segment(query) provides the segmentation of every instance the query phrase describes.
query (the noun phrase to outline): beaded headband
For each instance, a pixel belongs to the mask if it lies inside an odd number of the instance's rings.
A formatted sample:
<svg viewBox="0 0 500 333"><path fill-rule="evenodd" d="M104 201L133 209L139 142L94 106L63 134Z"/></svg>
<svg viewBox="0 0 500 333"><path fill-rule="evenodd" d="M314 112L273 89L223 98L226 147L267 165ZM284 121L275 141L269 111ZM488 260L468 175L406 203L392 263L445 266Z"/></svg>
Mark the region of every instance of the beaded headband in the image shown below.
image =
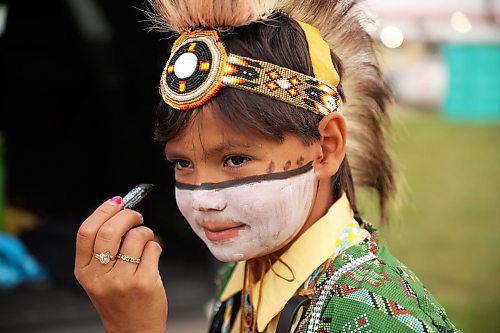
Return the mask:
<svg viewBox="0 0 500 333"><path fill-rule="evenodd" d="M326 81L266 62L232 54L227 54L215 30L196 30L183 33L175 42L160 81L160 89L164 102L177 109L186 110L195 108L204 104L209 100L223 87L230 87L263 95L297 106L323 116L338 110L341 99L335 86ZM329 60L330 66L327 71L331 74L332 68L335 75L330 75L338 84L338 76ZM313 61L313 69L317 57L312 51L310 38L308 38L311 57ZM299 22L303 28L307 37L311 34L304 28L303 23Z"/></svg>

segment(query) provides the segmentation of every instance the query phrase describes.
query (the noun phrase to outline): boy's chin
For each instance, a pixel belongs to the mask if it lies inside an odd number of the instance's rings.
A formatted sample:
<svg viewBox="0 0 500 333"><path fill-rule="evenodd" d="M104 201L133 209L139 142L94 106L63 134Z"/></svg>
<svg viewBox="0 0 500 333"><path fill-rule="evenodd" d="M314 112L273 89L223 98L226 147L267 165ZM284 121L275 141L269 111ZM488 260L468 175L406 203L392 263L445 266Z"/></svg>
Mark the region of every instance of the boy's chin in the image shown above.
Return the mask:
<svg viewBox="0 0 500 333"><path fill-rule="evenodd" d="M212 244L208 246L210 251L214 257L218 260L222 262L238 262L243 261L260 258L278 251L286 245L286 243L279 246L275 246L270 248L252 249L244 251L238 251L234 249L226 249L217 247Z"/></svg>
<svg viewBox="0 0 500 333"><path fill-rule="evenodd" d="M226 263L244 261L250 259L248 255L243 254L239 253L228 253L210 248L209 249L213 256L219 261Z"/></svg>
<svg viewBox="0 0 500 333"><path fill-rule="evenodd" d="M252 251L248 252L244 251L238 251L230 250L216 249L209 247L212 254L216 259L222 262L237 262L244 261L257 258L264 256L271 252L267 251Z"/></svg>

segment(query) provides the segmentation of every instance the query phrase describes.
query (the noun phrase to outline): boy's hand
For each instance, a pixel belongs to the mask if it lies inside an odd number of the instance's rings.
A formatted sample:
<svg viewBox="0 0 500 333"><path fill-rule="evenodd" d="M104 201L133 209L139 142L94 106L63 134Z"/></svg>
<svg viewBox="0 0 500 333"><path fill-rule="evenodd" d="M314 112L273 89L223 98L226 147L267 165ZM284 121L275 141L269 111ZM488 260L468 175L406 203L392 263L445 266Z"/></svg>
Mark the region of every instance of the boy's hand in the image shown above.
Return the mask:
<svg viewBox="0 0 500 333"><path fill-rule="evenodd" d="M106 332L133 333L166 333L166 327L168 306L165 290L158 269L158 262L162 250L159 244L155 242L153 232L149 228L142 226L143 218L139 213L129 209L121 210L122 200L119 196L104 203L82 223L78 231L76 242L76 256L74 273L77 279L87 293L98 312L105 328ZM107 252L114 257L105 265L95 255ZM118 253L131 258L140 259L140 263L128 262L115 257Z"/></svg>

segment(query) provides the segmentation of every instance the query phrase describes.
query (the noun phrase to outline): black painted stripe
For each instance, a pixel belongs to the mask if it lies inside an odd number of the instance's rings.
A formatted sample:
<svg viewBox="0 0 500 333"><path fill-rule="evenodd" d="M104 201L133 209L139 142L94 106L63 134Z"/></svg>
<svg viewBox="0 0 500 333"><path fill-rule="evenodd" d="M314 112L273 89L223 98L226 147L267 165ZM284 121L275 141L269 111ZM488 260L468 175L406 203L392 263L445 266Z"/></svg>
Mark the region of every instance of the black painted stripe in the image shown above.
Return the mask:
<svg viewBox="0 0 500 333"><path fill-rule="evenodd" d="M312 169L312 161L299 168L287 171L253 176L246 177L234 180L232 180L216 183L205 183L198 185L189 184L178 182L177 181L175 185L177 189L186 190L206 190L221 189L231 187L235 187L243 185L265 181L274 180L280 180L285 179L306 173Z"/></svg>

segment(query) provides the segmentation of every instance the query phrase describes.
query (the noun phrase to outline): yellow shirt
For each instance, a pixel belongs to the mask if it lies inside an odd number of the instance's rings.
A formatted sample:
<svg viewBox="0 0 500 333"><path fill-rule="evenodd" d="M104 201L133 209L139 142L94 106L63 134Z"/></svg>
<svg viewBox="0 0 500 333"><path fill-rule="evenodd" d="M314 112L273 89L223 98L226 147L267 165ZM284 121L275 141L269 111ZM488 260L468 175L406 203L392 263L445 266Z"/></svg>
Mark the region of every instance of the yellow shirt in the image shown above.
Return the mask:
<svg viewBox="0 0 500 333"><path fill-rule="evenodd" d="M273 269L265 273L264 277L252 287L252 304L257 304L260 287L262 290L260 304L257 314L257 328L258 332L275 333L280 313L289 299L295 295L303 283L314 271L318 267L331 257L336 247L336 241L340 238L343 231L353 219L353 212L346 196L344 195L332 205L326 214L304 232L280 257L281 261L276 261L273 265ZM242 290L244 280L245 260L237 264L220 298L222 302L227 300ZM361 230L349 244L353 245L358 243L368 236L367 230ZM230 333L240 333L240 320L236 319ZM287 280L292 277L290 271L282 262L286 263L294 273L294 281L287 281L279 276L285 277ZM237 317L241 318L241 308Z"/></svg>

